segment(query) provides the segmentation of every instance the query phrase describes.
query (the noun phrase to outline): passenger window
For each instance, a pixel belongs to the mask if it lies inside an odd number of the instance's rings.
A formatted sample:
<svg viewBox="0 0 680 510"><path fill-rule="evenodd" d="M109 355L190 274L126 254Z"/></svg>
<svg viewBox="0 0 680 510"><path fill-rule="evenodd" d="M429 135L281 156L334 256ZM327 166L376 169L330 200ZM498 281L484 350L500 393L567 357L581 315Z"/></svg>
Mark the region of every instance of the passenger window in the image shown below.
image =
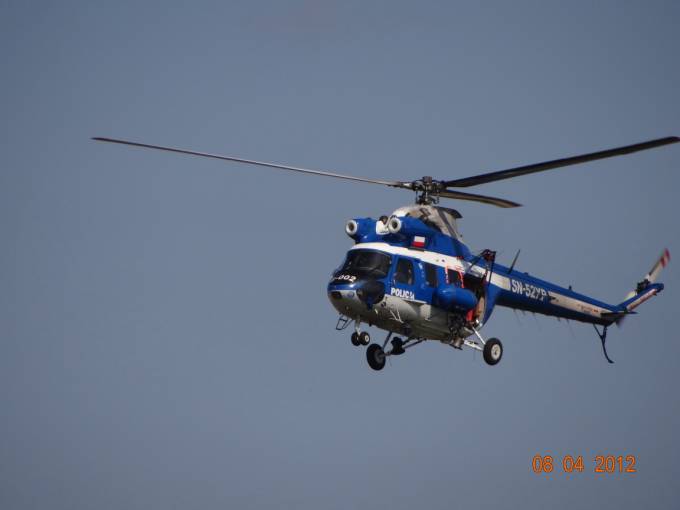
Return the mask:
<svg viewBox="0 0 680 510"><path fill-rule="evenodd" d="M448 269L447 271L448 281L449 284L457 286L460 286L461 283L460 274L456 271L452 269Z"/></svg>
<svg viewBox="0 0 680 510"><path fill-rule="evenodd" d="M413 284L413 265L411 261L407 259L400 258L398 261L394 277L394 282L397 283L411 285Z"/></svg>
<svg viewBox="0 0 680 510"><path fill-rule="evenodd" d="M428 263L424 263L425 275L426 284L430 287L437 287L438 283L437 276L437 271L436 266Z"/></svg>

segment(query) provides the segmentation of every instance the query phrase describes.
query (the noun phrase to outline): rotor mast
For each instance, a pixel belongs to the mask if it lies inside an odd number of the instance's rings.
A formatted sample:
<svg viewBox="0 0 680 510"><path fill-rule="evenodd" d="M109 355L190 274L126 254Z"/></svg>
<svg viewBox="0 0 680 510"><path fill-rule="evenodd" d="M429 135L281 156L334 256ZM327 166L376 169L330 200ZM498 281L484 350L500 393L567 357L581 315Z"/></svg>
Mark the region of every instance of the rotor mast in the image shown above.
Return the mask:
<svg viewBox="0 0 680 510"><path fill-rule="evenodd" d="M434 180L431 176L423 176L421 180L412 182L414 188L418 194L416 198L416 203L420 205L431 205L439 202L439 197L436 193L439 189L439 182Z"/></svg>

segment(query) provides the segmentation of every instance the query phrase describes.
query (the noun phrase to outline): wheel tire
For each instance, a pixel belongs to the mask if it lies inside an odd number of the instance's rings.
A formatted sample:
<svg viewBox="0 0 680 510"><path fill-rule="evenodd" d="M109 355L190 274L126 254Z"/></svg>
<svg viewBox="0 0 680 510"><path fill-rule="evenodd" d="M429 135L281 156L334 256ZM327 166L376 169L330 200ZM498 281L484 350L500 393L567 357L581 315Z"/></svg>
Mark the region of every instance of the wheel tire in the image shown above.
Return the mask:
<svg viewBox="0 0 680 510"><path fill-rule="evenodd" d="M386 361L386 357L382 347L378 344L371 344L366 351L366 355L369 366L374 370L379 371L383 369L385 365Z"/></svg>
<svg viewBox="0 0 680 510"><path fill-rule="evenodd" d="M359 335L357 332L353 332L351 336L351 343L355 346L359 346L361 345L361 341L360 340Z"/></svg>
<svg viewBox="0 0 680 510"><path fill-rule="evenodd" d="M500 340L496 338L490 338L485 344L483 350L483 357L486 363L492 366L497 364L501 360L503 352L503 348L502 344Z"/></svg>
<svg viewBox="0 0 680 510"><path fill-rule="evenodd" d="M368 332L364 331L359 334L359 340L360 344L365 346L370 344L371 338L370 339L370 334Z"/></svg>

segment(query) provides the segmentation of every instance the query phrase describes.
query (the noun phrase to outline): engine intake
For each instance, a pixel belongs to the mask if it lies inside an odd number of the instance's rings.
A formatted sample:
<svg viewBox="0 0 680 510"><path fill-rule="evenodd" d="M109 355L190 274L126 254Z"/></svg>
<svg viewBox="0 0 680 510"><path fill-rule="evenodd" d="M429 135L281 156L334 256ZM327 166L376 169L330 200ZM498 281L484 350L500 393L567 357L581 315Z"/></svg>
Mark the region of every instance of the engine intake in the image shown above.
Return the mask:
<svg viewBox="0 0 680 510"><path fill-rule="evenodd" d="M354 219L350 220L346 223L345 232L346 232L348 236L353 237L358 231L358 224Z"/></svg>
<svg viewBox="0 0 680 510"><path fill-rule="evenodd" d="M388 229L391 234L396 234L400 232L402 228L403 224L400 218L395 216L391 218L390 218L387 225Z"/></svg>

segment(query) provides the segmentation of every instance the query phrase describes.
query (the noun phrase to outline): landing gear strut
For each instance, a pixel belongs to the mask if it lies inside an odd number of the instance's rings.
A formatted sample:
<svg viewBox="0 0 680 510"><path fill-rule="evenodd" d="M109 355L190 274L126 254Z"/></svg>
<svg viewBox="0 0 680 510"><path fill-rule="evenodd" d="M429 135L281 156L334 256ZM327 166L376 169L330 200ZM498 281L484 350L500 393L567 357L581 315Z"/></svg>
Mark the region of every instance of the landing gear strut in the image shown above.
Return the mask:
<svg viewBox="0 0 680 510"><path fill-rule="evenodd" d="M488 365L493 366L500 362L503 352L503 347L501 341L496 338L492 338L485 341L476 329L472 328L478 340L471 340L467 339L463 342L465 346L469 347L482 352L484 360Z"/></svg>

